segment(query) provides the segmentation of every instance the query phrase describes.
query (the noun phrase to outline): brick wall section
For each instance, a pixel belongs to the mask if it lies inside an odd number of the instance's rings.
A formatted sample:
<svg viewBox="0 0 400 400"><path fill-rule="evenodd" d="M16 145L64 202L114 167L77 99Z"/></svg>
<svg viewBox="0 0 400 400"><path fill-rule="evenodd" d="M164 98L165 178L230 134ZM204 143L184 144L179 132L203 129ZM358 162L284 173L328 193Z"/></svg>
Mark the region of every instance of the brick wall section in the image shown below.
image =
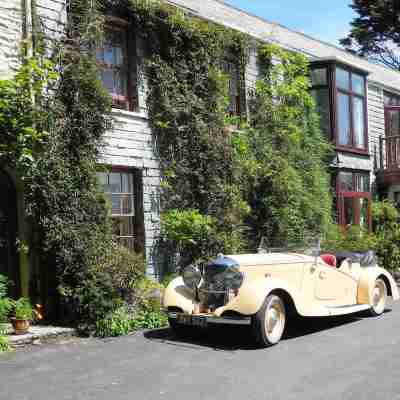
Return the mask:
<svg viewBox="0 0 400 400"><path fill-rule="evenodd" d="M11 76L13 71L17 67L18 59L19 45L22 37L23 15L21 6L22 2L19 0L0 0L0 16L1 14L0 23L0 78L4 79Z"/></svg>

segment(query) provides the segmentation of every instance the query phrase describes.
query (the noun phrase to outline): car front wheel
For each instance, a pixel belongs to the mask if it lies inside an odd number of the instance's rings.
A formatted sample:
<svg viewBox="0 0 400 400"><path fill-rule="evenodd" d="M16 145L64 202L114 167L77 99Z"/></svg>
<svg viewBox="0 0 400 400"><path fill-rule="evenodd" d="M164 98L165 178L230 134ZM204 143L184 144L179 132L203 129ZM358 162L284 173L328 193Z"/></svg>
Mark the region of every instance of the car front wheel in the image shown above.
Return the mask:
<svg viewBox="0 0 400 400"><path fill-rule="evenodd" d="M285 305L282 299L277 295L272 294L272 295L267 296L260 310L253 316L252 325L253 334L258 345L262 347L268 347L277 344L280 340L284 331L286 323L286 316Z"/></svg>
<svg viewBox="0 0 400 400"><path fill-rule="evenodd" d="M373 316L377 316L382 315L384 311L386 306L387 296L387 288L385 282L381 279L377 279L373 288L372 293L372 306L370 310L370 314Z"/></svg>

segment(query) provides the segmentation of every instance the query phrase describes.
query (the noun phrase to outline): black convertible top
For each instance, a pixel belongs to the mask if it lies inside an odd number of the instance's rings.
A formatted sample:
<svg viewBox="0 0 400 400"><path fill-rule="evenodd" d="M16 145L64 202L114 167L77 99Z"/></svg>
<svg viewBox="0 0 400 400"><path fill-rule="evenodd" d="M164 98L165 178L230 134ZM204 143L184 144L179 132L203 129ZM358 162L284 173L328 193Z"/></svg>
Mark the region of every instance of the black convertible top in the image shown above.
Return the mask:
<svg viewBox="0 0 400 400"><path fill-rule="evenodd" d="M372 249L367 251L344 251L333 253L336 257L338 266L339 267L345 259L350 259L354 262L359 262L361 266L366 267L376 265L377 261L375 253Z"/></svg>

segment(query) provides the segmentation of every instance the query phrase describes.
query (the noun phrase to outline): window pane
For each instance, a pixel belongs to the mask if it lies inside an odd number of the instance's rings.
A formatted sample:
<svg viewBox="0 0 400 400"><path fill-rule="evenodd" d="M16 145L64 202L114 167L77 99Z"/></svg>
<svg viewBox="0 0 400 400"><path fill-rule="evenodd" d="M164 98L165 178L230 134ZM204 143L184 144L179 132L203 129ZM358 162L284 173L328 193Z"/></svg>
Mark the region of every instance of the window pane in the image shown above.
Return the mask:
<svg viewBox="0 0 400 400"><path fill-rule="evenodd" d="M339 142L340 145L351 145L350 124L350 117L349 96L342 93L338 93L338 120Z"/></svg>
<svg viewBox="0 0 400 400"><path fill-rule="evenodd" d="M133 196L131 195L121 195L122 213L124 215L132 215L133 213Z"/></svg>
<svg viewBox="0 0 400 400"><path fill-rule="evenodd" d="M123 173L121 174L122 180L122 193L133 193L132 182L132 174L127 173Z"/></svg>
<svg viewBox="0 0 400 400"><path fill-rule="evenodd" d="M350 76L349 72L340 68L336 68L336 84L338 88L341 88L346 90L350 90Z"/></svg>
<svg viewBox="0 0 400 400"><path fill-rule="evenodd" d="M342 192L350 192L354 191L353 180L353 173L351 172L340 172L339 177L339 190Z"/></svg>
<svg viewBox="0 0 400 400"><path fill-rule="evenodd" d="M365 80L363 76L352 73L352 91L358 94L363 95L365 94Z"/></svg>
<svg viewBox="0 0 400 400"><path fill-rule="evenodd" d="M108 69L104 69L101 73L101 79L106 90L111 93L114 91L114 74L112 70Z"/></svg>
<svg viewBox="0 0 400 400"><path fill-rule="evenodd" d="M360 200L359 198L360 206L360 227L364 228L368 228L369 200L365 198L361 198Z"/></svg>
<svg viewBox="0 0 400 400"><path fill-rule="evenodd" d="M116 194L114 194L111 196L112 206L112 214L115 215L121 215L121 199L120 195Z"/></svg>
<svg viewBox="0 0 400 400"><path fill-rule="evenodd" d="M105 38L103 48L96 50L96 56L103 70L100 75L104 86L107 90L115 96L120 96L124 98L114 99L120 101L125 101L128 94L128 74L127 45L127 31L111 30L110 29L105 32Z"/></svg>
<svg viewBox="0 0 400 400"><path fill-rule="evenodd" d="M317 111L320 116L320 121L322 131L329 139L331 130L330 117L330 107L329 92L328 88L323 88L319 89L316 89L311 92L314 98L317 107Z"/></svg>
<svg viewBox="0 0 400 400"><path fill-rule="evenodd" d="M325 68L319 68L311 70L311 82L313 86L322 85L326 85L328 84L327 77L327 69Z"/></svg>
<svg viewBox="0 0 400 400"><path fill-rule="evenodd" d="M356 186L355 190L358 192L370 192L370 178L369 174L356 173L355 176L355 180Z"/></svg>
<svg viewBox="0 0 400 400"><path fill-rule="evenodd" d="M365 113L364 100L357 97L353 97L353 115L354 121L353 119L354 129L354 145L358 148L364 149L366 147L365 138Z"/></svg>
<svg viewBox="0 0 400 400"><path fill-rule="evenodd" d="M396 136L400 135L400 111L398 110L387 110L386 125L386 136Z"/></svg>
<svg viewBox="0 0 400 400"><path fill-rule="evenodd" d="M384 91L384 104L387 106L400 106L400 96L395 94Z"/></svg>
<svg viewBox="0 0 400 400"><path fill-rule="evenodd" d="M344 211L345 225L354 225L355 223L354 204L354 198L350 197L345 197L344 200Z"/></svg>
<svg viewBox="0 0 400 400"><path fill-rule="evenodd" d="M120 95L121 96L125 96L127 93L127 77L128 75L126 71L122 70L114 70L114 86L112 92L114 94Z"/></svg>
<svg viewBox="0 0 400 400"><path fill-rule="evenodd" d="M108 174L103 172L98 172L97 175L98 184L99 184L101 189L105 192L107 191L108 181Z"/></svg>
<svg viewBox="0 0 400 400"><path fill-rule="evenodd" d="M121 193L122 189L121 184L121 174L119 173L110 173L109 178L109 191L112 193Z"/></svg>

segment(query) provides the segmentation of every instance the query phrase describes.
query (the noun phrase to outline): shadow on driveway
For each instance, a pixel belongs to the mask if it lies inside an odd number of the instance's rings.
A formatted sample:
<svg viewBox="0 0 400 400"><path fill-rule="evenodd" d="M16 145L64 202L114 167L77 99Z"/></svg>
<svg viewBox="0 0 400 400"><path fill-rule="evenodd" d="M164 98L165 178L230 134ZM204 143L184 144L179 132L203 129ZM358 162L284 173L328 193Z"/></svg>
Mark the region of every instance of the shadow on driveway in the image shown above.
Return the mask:
<svg viewBox="0 0 400 400"><path fill-rule="evenodd" d="M147 339L165 343L171 345L186 347L206 347L220 351L255 350L258 348L253 341L250 327L238 326L232 326L210 325L208 329L204 330L197 328L188 328L184 335L178 337L170 328L151 330L144 332L144 337ZM363 319L368 318L368 314L364 312L345 316L317 318L298 318L292 321L287 327L283 336L282 341L289 340L304 336L313 334L327 330L333 330L339 327L355 323ZM388 308L385 313L392 312Z"/></svg>

